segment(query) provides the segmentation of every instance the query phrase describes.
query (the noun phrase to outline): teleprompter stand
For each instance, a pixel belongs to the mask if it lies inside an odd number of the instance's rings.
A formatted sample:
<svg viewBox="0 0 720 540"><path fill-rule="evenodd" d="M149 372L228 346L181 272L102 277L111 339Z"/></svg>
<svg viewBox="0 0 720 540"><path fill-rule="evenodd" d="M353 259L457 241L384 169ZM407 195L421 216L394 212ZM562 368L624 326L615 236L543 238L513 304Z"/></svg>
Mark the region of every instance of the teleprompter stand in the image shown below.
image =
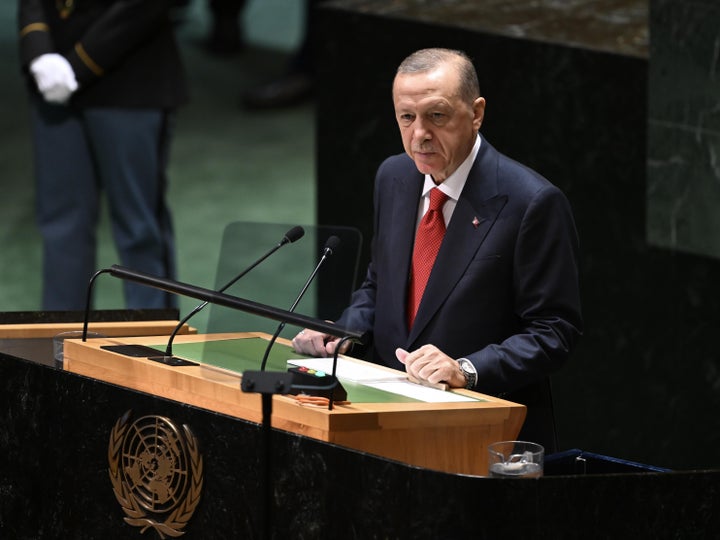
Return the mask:
<svg viewBox="0 0 720 540"><path fill-rule="evenodd" d="M335 375L338 351L343 343L347 338L342 338L336 348L333 361L333 373L330 377L330 384L322 385L294 384L298 374L291 372L265 371L244 371L240 388L245 392L261 394L262 406L262 440L260 460L262 476L262 538L271 539L272 511L272 463L271 459L272 441L272 396L276 394L289 394L295 391L305 391L312 394L326 391L330 391L329 408L332 409L334 391L340 385Z"/></svg>

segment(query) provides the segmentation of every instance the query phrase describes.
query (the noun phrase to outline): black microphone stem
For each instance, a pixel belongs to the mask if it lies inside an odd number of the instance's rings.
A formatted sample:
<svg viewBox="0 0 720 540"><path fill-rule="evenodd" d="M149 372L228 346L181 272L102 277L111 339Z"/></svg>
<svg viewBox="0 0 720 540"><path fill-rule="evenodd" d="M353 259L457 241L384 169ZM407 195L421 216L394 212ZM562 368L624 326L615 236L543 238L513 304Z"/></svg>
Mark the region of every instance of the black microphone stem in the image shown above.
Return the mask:
<svg viewBox="0 0 720 540"><path fill-rule="evenodd" d="M91 278L88 284L87 292L86 297L86 305L85 309L82 336L82 341L85 342L87 341L87 335L88 331L89 319L91 309L92 301L92 292L95 280L100 275L104 273L108 273L111 271L108 269L103 269L96 272Z"/></svg>
<svg viewBox="0 0 720 540"><path fill-rule="evenodd" d="M171 334L168 341L165 352L165 356L172 357L172 347L173 341L175 337L185 323L193 316L198 312L204 308L208 304L207 300L197 306L187 315L178 323Z"/></svg>
<svg viewBox="0 0 720 540"><path fill-rule="evenodd" d="M333 254L333 249L336 248L339 243L339 239L335 236L331 236L326 243L322 257L305 283L302 289L294 302L288 311L293 312L317 274L320 268L329 255ZM286 321L281 321L266 348L261 364L260 371L265 371L270 351L276 340L286 325Z"/></svg>
<svg viewBox="0 0 720 540"><path fill-rule="evenodd" d="M321 266L327 258L328 254L332 253L330 249L326 248L318 264L314 269L312 273L304 285L301 291L295 301L289 309L288 311L293 312L304 295L306 291L315 277ZM284 320L281 324L285 324Z"/></svg>
<svg viewBox="0 0 720 540"><path fill-rule="evenodd" d="M333 363L331 377L333 381L329 399L328 410L333 410L334 394L334 388L337 386L338 380L336 375L338 358L339 351L344 344L349 340L349 336L343 336L337 344L334 352L333 359Z"/></svg>
<svg viewBox="0 0 720 540"><path fill-rule="evenodd" d="M218 292L222 293L236 282L278 250L278 249L286 244L294 242L304 235L304 228L297 226L288 231L279 243L257 260L250 266L218 290ZM181 320L170 335L165 352L165 356L172 357L172 345L175 337L185 323L192 317L207 306L209 302L205 301L198 305L187 315Z"/></svg>

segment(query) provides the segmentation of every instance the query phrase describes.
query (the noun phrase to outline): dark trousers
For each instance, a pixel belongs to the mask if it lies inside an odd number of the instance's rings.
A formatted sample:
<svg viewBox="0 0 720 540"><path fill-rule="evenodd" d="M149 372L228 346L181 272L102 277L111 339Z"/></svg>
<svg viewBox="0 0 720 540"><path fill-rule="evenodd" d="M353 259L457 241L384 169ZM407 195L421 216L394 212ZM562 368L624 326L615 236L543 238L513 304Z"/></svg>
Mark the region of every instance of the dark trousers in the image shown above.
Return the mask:
<svg viewBox="0 0 720 540"><path fill-rule="evenodd" d="M167 182L166 172L171 129L171 115L159 109L92 108L79 110L71 107L51 105L36 99L32 108L32 119L36 184L36 215L43 242L43 281L42 308L48 310L84 310L89 279L96 270L97 235L102 193L106 195L113 238L121 264L137 270L165 277L175 277L174 239L170 213L165 198ZM167 293L141 285L123 282L125 301L129 309L174 307L175 299Z"/></svg>

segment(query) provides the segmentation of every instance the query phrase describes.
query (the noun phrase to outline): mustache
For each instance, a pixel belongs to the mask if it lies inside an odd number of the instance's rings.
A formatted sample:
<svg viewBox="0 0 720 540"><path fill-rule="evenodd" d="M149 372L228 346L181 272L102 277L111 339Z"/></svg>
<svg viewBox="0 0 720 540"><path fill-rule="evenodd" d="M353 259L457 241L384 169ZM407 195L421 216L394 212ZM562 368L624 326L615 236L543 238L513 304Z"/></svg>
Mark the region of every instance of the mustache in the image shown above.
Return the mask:
<svg viewBox="0 0 720 540"><path fill-rule="evenodd" d="M411 148L413 152L422 153L431 153L435 152L434 146L425 144L420 144L422 145L413 145Z"/></svg>

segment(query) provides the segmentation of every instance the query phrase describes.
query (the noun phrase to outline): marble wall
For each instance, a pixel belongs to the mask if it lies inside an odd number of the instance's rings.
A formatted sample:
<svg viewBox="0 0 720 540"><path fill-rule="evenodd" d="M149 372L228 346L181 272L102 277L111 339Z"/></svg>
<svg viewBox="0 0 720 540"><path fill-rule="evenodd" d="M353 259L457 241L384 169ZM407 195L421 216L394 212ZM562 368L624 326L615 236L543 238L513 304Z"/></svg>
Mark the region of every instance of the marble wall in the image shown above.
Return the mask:
<svg viewBox="0 0 720 540"><path fill-rule="evenodd" d="M648 241L653 245L716 258L720 257L720 109L720 4L714 0L652 0L650 9L651 47L649 70L649 102L647 212Z"/></svg>

